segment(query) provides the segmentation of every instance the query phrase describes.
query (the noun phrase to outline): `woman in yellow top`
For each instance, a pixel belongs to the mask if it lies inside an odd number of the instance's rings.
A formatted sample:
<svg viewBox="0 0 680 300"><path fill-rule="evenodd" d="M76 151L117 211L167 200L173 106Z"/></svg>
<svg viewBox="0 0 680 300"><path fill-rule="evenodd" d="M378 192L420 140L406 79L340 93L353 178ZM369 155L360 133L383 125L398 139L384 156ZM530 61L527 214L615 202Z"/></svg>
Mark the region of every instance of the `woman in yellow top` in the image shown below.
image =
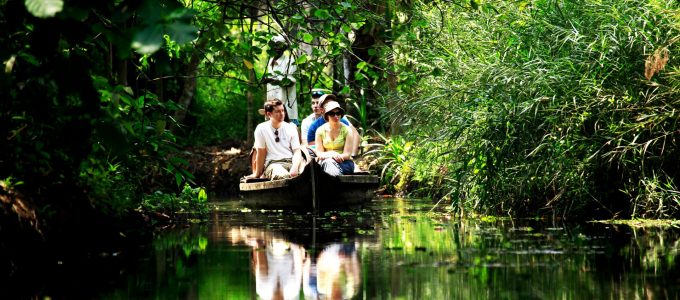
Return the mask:
<svg viewBox="0 0 680 300"><path fill-rule="evenodd" d="M349 127L341 123L340 120L344 115L344 111L336 101L327 101L324 105L324 118L327 122L316 131L315 140L317 158L323 170L327 173L333 176L352 174L354 170L354 163L351 156L352 150L352 144L345 141L351 140L352 132Z"/></svg>

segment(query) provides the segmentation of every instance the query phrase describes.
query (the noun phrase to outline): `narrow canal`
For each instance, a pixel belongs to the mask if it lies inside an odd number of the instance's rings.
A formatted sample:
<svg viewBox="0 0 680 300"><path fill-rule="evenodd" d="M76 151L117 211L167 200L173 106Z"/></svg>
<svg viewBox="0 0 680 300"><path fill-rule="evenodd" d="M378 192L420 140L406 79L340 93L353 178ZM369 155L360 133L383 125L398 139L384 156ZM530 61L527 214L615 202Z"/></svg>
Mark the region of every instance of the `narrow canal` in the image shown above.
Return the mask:
<svg viewBox="0 0 680 300"><path fill-rule="evenodd" d="M144 247L139 258L122 265L112 274L90 274L107 278L108 283L98 287L94 298L113 299L679 299L680 293L677 258L680 240L680 230L671 228L638 229L595 223L568 224L542 220L458 219L443 206L436 206L424 200L379 199L366 206L346 211L331 211L315 216L284 211L249 211L232 204L221 204L208 223L189 225L164 231L156 236L152 244ZM67 286L54 294L68 298L79 293Z"/></svg>

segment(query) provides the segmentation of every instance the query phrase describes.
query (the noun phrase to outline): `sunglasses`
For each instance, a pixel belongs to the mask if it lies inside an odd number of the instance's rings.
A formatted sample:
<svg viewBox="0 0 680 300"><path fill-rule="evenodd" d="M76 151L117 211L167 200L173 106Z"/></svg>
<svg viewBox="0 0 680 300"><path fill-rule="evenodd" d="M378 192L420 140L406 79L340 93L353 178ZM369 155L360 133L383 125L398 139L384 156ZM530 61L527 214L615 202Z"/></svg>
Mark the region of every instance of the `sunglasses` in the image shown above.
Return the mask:
<svg viewBox="0 0 680 300"><path fill-rule="evenodd" d="M314 98L320 97L326 93L319 91L313 91L311 95Z"/></svg>
<svg viewBox="0 0 680 300"><path fill-rule="evenodd" d="M332 112L327 112L326 115L331 116L342 116L343 114L342 112L338 111L330 111Z"/></svg>
<svg viewBox="0 0 680 300"><path fill-rule="evenodd" d="M280 141L278 129L275 129L275 132L274 132L276 136L275 141L276 142L278 143Z"/></svg>

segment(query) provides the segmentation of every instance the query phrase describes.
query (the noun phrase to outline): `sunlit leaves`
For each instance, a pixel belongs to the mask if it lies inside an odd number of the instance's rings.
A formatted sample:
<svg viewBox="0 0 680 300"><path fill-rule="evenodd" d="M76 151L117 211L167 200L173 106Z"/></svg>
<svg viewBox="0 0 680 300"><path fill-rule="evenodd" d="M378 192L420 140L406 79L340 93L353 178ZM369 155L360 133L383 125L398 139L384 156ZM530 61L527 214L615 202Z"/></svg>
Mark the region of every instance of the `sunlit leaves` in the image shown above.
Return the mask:
<svg viewBox="0 0 680 300"><path fill-rule="evenodd" d="M308 33L304 33L303 36L303 41L306 43L311 43L313 41L314 37L314 36Z"/></svg>
<svg viewBox="0 0 680 300"><path fill-rule="evenodd" d="M304 55L301 55L297 58L295 63L299 65L306 63L308 60L308 56L306 54L302 54Z"/></svg>
<svg viewBox="0 0 680 300"><path fill-rule="evenodd" d="M253 63L251 61L244 59L244 63L247 68L249 69L253 69L254 67Z"/></svg>
<svg viewBox="0 0 680 300"><path fill-rule="evenodd" d="M5 68L5 73L8 74L12 72L13 67L16 60L16 55L11 55L9 59L8 59L4 62Z"/></svg>
<svg viewBox="0 0 680 300"><path fill-rule="evenodd" d="M29 12L36 17L43 18L53 17L57 13L61 12L64 4L62 0L25 0L24 4Z"/></svg>

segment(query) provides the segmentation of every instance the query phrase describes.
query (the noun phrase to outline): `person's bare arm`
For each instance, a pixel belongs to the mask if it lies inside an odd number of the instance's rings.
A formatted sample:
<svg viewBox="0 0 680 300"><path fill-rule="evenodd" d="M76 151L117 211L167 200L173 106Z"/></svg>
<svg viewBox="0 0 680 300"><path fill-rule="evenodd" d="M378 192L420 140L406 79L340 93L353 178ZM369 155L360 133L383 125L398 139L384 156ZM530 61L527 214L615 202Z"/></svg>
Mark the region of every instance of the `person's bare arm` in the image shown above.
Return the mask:
<svg viewBox="0 0 680 300"><path fill-rule="evenodd" d="M336 158L335 160L339 163L345 160L350 160L352 155L353 155L354 143L355 136L352 130L348 130L344 145L343 152L340 156L340 160Z"/></svg>
<svg viewBox="0 0 680 300"><path fill-rule="evenodd" d="M350 126L352 136L351 140L346 140L346 143L348 143L352 145L351 152L348 152L353 156L355 156L359 154L359 149L361 142L361 137L358 132L356 128L354 126Z"/></svg>
<svg viewBox="0 0 680 300"><path fill-rule="evenodd" d="M251 178L260 178L264 172L264 165L266 154L266 148L256 148L256 163L254 173L246 177Z"/></svg>
<svg viewBox="0 0 680 300"><path fill-rule="evenodd" d="M325 152L325 149L323 145L322 138L319 132L319 130L317 130L317 132L315 136L315 142L317 155L321 158L321 154Z"/></svg>

